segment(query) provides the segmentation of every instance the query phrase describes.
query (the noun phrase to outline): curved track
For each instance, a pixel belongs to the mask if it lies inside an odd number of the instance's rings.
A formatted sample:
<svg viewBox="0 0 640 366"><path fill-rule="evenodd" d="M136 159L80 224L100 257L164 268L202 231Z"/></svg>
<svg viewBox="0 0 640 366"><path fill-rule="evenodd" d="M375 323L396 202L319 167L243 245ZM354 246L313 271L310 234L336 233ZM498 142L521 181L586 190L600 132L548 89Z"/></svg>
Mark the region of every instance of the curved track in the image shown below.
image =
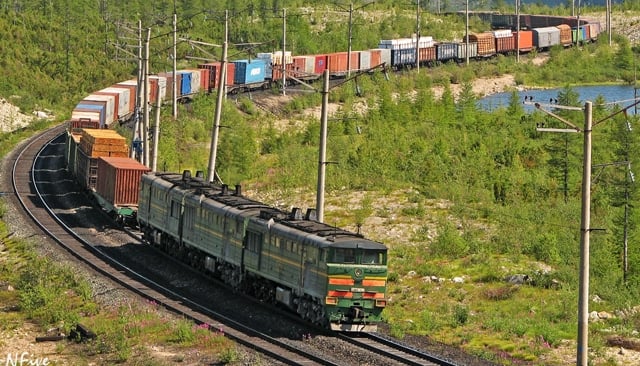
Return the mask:
<svg viewBox="0 0 640 366"><path fill-rule="evenodd" d="M103 275L141 296L154 301L175 312L183 315L201 324L209 324L212 330L224 329L225 335L243 345L253 349L285 364L292 365L337 365L328 361L249 328L212 311L145 277L111 257L97 246L90 243L79 237L63 222L56 216L41 196L48 193L52 186L62 186L60 179L60 169L50 169L50 160L55 156L42 154L44 145L64 145L64 126L59 126L41 133L35 137L11 157L13 164L11 178L16 200L37 226L71 254Z"/></svg>
<svg viewBox="0 0 640 366"><path fill-rule="evenodd" d="M58 126L36 136L12 153L10 159L12 163L12 183L16 203L24 208L29 217L39 228L80 261L87 264L102 275L133 292L201 324L207 323L213 331L223 329L226 336L275 360L287 365L326 365L351 364L346 354L360 354L363 359L374 360L363 363L386 365L456 365L454 363L383 337L321 337L325 347L342 342L345 354L326 354L307 348L312 342L296 342L294 335L289 335L283 340L266 335L265 330L239 323L201 304L212 304L206 300L196 299L193 293L171 285L172 280L139 270L140 266L158 267L160 272L166 271L166 264L150 262L142 263L123 261L123 254L102 242L113 233L122 233L106 220L96 226L95 222L101 222L96 217L90 218L83 224L74 223L74 217L105 216L99 211L86 204L86 196L78 191L66 172L61 161L64 150L64 126ZM132 242L128 247L135 247L135 256L148 256L144 249L149 247ZM72 203L60 206L55 202L62 198ZM194 271L186 277L199 277ZM254 317L253 309L246 315L250 318Z"/></svg>

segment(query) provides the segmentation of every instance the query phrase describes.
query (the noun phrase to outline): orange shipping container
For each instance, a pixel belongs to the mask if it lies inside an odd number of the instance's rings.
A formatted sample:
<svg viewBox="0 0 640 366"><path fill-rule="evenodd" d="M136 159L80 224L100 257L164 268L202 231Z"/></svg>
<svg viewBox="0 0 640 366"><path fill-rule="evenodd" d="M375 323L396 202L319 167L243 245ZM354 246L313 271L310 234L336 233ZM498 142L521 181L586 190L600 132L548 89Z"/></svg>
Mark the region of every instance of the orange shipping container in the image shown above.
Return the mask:
<svg viewBox="0 0 640 366"><path fill-rule="evenodd" d="M533 48L533 32L529 30L528 30L526 31L513 32L514 36L513 35L514 39L518 38L518 49L522 52L528 52L532 50Z"/></svg>

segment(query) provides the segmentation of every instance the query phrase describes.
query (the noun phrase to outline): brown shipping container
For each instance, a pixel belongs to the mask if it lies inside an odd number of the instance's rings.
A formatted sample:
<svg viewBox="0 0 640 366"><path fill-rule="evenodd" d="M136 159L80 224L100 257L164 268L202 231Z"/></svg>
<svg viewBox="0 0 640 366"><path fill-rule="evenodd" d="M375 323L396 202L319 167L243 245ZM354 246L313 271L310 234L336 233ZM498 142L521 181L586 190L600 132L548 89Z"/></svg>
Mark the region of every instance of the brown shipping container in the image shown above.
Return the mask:
<svg viewBox="0 0 640 366"><path fill-rule="evenodd" d="M513 35L510 37L505 37L495 38L496 42L496 52L501 53L506 53L515 52L516 48L515 47L515 40L513 36Z"/></svg>
<svg viewBox="0 0 640 366"><path fill-rule="evenodd" d="M201 69L206 69L210 70L209 75L209 79L208 90L211 91L218 88L220 75L220 67L222 63L218 62L211 63L201 64L197 67ZM231 63L227 63L227 72L226 85L234 85L235 64L230 62Z"/></svg>
<svg viewBox="0 0 640 366"><path fill-rule="evenodd" d="M81 130L85 128L97 129L101 128L100 127L99 121L93 121L89 118L78 118L80 119L70 120L69 123L69 131L76 133L81 133Z"/></svg>
<svg viewBox="0 0 640 366"><path fill-rule="evenodd" d="M560 30L560 44L564 45L565 46L570 46L572 43L572 31L570 26L566 24L561 24L556 27Z"/></svg>
<svg viewBox="0 0 640 366"><path fill-rule="evenodd" d="M98 159L98 165L97 170L98 174L98 178L96 186L96 192L107 201L115 206L125 206L138 205L139 186L142 175L151 169L130 158L102 157Z"/></svg>
<svg viewBox="0 0 640 366"><path fill-rule="evenodd" d="M419 60L420 62L424 62L435 61L436 59L436 47L434 46L430 46L432 47L427 47L419 48Z"/></svg>
<svg viewBox="0 0 640 366"><path fill-rule="evenodd" d="M495 39L494 35L490 32L485 32L477 34L469 34L469 42L473 42L477 43L477 55L483 57L487 57L495 55L496 51L495 46Z"/></svg>

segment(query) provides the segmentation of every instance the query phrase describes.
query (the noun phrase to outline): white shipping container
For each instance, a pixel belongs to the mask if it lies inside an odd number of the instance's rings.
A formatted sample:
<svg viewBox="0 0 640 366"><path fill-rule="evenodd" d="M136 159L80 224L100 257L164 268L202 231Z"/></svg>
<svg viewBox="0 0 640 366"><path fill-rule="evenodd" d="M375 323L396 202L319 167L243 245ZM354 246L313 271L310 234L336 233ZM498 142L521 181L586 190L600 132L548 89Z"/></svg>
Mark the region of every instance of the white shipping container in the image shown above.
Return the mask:
<svg viewBox="0 0 640 366"><path fill-rule="evenodd" d="M106 102L105 120L104 122L107 127L111 125L116 120L115 111L115 97L108 95L101 95L91 94L82 100L95 101L102 101Z"/></svg>
<svg viewBox="0 0 640 366"><path fill-rule="evenodd" d="M367 50L363 51L360 51L360 70L365 70L371 68L371 52Z"/></svg>
<svg viewBox="0 0 640 366"><path fill-rule="evenodd" d="M132 112L130 100L130 89L124 88L120 88L113 86L115 87L110 87L100 90L100 92L111 93L118 93L118 118L121 116L126 116Z"/></svg>

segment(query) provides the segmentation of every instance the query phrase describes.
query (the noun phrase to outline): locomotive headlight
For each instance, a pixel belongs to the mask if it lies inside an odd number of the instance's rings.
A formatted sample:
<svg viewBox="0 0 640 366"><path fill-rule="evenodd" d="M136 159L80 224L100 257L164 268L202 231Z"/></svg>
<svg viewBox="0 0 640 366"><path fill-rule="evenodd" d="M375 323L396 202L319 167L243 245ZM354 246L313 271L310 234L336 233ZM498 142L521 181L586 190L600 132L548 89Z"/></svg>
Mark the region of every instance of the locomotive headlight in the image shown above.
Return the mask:
<svg viewBox="0 0 640 366"><path fill-rule="evenodd" d="M326 297L325 300L325 304L328 305L337 305L337 298L333 297Z"/></svg>
<svg viewBox="0 0 640 366"><path fill-rule="evenodd" d="M376 307L386 307L386 299L376 299L375 304Z"/></svg>
<svg viewBox="0 0 640 366"><path fill-rule="evenodd" d="M361 268L357 268L354 270L354 274L356 278L362 278L363 274L363 270Z"/></svg>

